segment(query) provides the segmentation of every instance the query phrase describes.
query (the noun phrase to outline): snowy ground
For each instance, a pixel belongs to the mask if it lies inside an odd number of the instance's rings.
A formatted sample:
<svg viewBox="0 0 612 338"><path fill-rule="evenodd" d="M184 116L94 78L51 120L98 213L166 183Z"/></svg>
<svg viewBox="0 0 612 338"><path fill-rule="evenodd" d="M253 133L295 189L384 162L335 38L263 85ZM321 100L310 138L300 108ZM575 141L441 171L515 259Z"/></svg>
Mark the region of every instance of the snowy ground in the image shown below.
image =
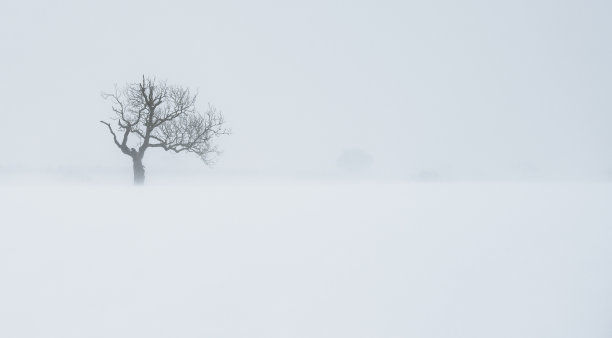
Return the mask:
<svg viewBox="0 0 612 338"><path fill-rule="evenodd" d="M270 338L309 337L315 338L476 337L603 337L612 337L612 183L431 183L233 182L150 186L142 188L94 185L32 185L6 184L0 187L0 338L94 338L182 338L195 337Z"/></svg>

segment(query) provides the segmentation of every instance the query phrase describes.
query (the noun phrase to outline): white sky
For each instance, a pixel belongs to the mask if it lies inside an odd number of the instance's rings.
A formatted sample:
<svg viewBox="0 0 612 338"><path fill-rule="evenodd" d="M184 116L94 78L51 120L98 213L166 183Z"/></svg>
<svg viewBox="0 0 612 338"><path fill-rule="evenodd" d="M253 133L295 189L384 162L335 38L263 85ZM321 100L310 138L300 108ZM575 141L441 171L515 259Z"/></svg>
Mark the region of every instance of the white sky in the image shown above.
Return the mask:
<svg viewBox="0 0 612 338"><path fill-rule="evenodd" d="M456 177L540 175L544 176L583 175L597 177L612 169L612 42L611 1L328 1L103 1L5 1L0 2L0 97L2 122L0 126L0 167L51 168L61 166L131 167L130 160L116 149L100 120L110 116L109 105L99 95L117 85L139 80L143 73L199 89L202 108L209 101L223 111L234 134L219 141L224 152L214 170L281 174L337 172L336 159L343 149L359 148L371 154L374 162L370 172L381 177L413 175L425 169ZM197 158L161 154L156 148L146 157L148 167L198 167Z"/></svg>

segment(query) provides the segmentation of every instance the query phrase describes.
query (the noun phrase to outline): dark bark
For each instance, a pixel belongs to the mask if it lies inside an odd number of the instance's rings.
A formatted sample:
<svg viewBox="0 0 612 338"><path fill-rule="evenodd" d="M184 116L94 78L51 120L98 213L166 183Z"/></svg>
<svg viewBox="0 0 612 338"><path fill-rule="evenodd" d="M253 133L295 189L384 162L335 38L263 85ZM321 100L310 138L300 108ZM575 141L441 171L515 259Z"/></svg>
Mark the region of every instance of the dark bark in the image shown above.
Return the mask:
<svg viewBox="0 0 612 338"><path fill-rule="evenodd" d="M143 185L145 180L145 168L140 157L134 155L133 160L134 184L137 185Z"/></svg>

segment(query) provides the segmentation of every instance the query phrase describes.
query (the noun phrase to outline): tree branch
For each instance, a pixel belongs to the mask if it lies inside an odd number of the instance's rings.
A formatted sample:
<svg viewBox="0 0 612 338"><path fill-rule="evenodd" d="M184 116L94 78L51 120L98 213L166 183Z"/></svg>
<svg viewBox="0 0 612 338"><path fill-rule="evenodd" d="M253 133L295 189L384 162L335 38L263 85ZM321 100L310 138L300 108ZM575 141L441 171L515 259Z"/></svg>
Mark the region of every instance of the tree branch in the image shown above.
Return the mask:
<svg viewBox="0 0 612 338"><path fill-rule="evenodd" d="M117 139L117 137L115 133L110 124L110 123L103 121L99 121L102 123L106 125L107 125L109 131L112 135L113 136L113 140L117 147L124 153L128 155L131 155L128 148L126 144L127 140L126 134L125 136L124 134L123 143L120 144Z"/></svg>
<svg viewBox="0 0 612 338"><path fill-rule="evenodd" d="M188 88L177 86L169 86L165 82L143 76L142 81L138 83L129 84L122 90L115 89L115 94L103 94L103 98L112 98L113 108L119 131L124 132L120 143L115 132L108 122L100 121L107 125L115 143L125 154L142 158L147 148L161 148L166 151L195 153L207 164L211 162L210 155L219 153L218 149L213 144L213 139L219 136L229 134L229 130L224 127L224 119L221 113L211 106L202 115L196 108L197 93L193 95ZM128 142L135 137L138 151L129 148Z"/></svg>

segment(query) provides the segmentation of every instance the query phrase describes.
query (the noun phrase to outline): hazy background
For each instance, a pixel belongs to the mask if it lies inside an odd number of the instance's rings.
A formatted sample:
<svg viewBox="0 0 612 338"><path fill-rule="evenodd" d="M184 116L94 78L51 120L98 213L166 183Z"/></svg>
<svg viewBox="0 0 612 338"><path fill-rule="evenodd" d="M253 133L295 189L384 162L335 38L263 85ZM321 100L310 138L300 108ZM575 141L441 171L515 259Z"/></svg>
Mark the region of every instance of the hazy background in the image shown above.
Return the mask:
<svg viewBox="0 0 612 338"><path fill-rule="evenodd" d="M355 338L440 337L612 338L612 95L612 1L602 1L252 1L168 1L1 1L0 11L0 337L15 338L202 338ZM234 133L218 141L225 152L211 171L194 156L180 156L153 149L146 153L147 185L136 190L132 185L132 163L113 143L107 129L97 121L111 117L110 105L99 95L145 74L199 89L202 108L210 101L222 111Z"/></svg>
<svg viewBox="0 0 612 338"><path fill-rule="evenodd" d="M530 179L602 179L612 177L612 76L611 3L607 1L303 1L5 1L0 2L0 97L2 122L0 126L0 169L5 172L36 171L90 172L93 176L114 171L131 177L131 160L118 151L100 120L110 117L110 105L101 98L99 92L112 90L113 85L136 81L144 74L199 89L202 108L210 101L223 111L234 134L219 141L224 153L213 171L204 169L196 158L149 151L145 159L148 176L173 171L295 176L344 176L337 162L344 150L358 150L371 157L371 165L360 174L381 178L438 177L452 179L507 178Z"/></svg>

